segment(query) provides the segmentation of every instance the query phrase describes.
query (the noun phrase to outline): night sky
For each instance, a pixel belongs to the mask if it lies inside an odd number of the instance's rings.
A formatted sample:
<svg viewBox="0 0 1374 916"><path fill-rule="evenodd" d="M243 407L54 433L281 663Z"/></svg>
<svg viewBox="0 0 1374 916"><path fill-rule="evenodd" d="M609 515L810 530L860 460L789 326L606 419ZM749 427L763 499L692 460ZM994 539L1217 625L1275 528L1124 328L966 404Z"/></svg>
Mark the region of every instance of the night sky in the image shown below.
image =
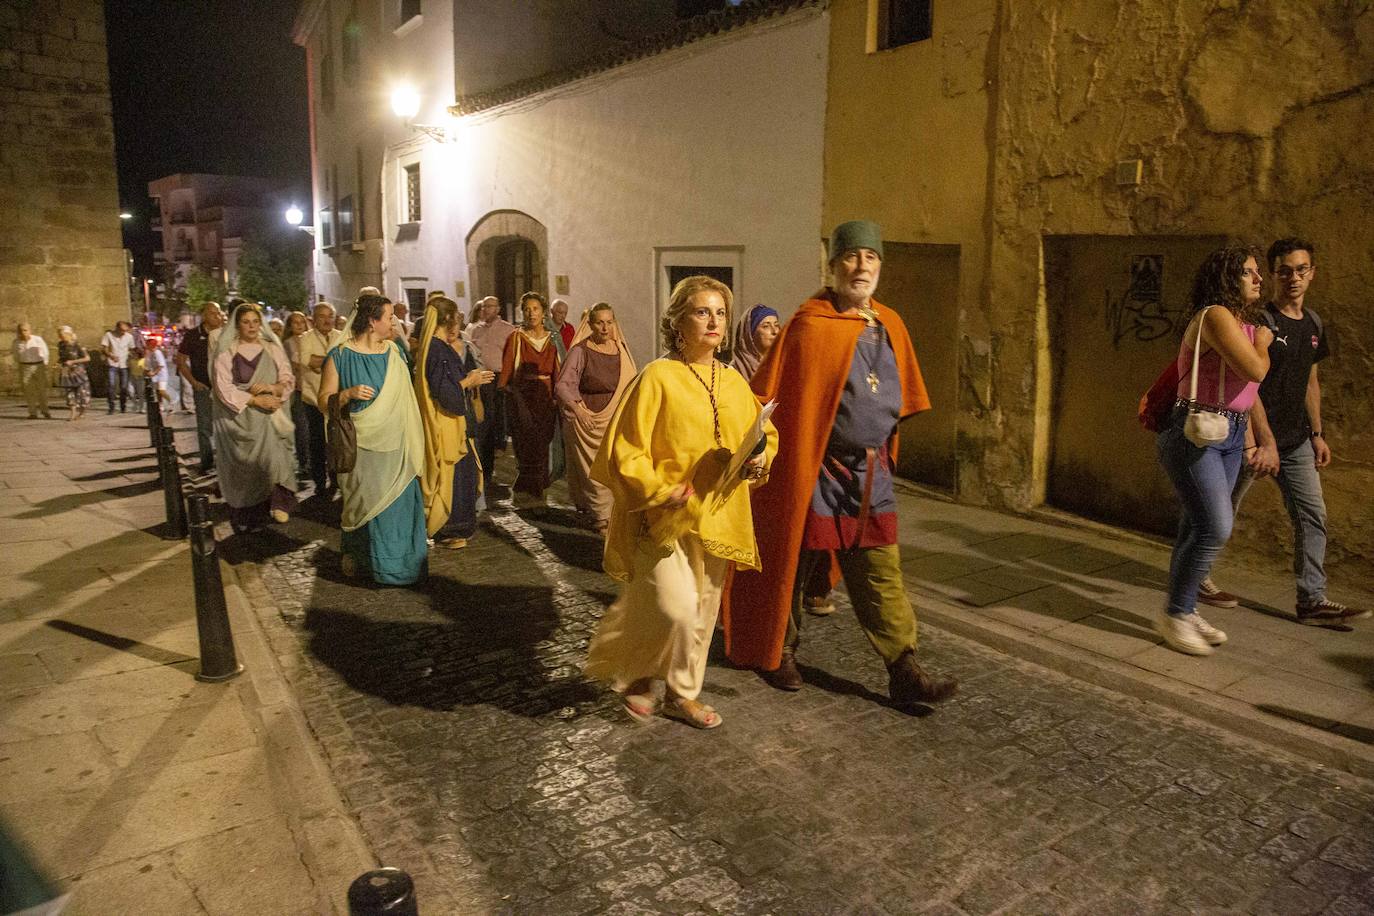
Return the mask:
<svg viewBox="0 0 1374 916"><path fill-rule="evenodd" d="M135 255L138 274L150 269L155 235L146 229L153 210L147 194L147 182L178 172L237 174L292 180L304 209L309 210L310 171L305 52L291 42L290 29L299 5L291 0L106 0L107 34L121 207L136 215L126 226L125 241Z"/></svg>

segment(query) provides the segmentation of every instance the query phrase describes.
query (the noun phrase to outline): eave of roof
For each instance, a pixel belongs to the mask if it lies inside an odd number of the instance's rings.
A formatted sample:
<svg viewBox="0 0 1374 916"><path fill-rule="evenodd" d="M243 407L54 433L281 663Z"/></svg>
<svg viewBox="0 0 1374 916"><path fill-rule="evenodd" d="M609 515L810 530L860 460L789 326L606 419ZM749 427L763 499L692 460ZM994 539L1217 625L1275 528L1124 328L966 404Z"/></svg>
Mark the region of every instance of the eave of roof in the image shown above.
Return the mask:
<svg viewBox="0 0 1374 916"><path fill-rule="evenodd" d="M711 37L740 29L802 8L827 6L829 0L744 0L741 4L683 21L672 28L593 57L573 67L518 81L493 90L461 96L448 110L452 116L470 115L504 105L640 60Z"/></svg>

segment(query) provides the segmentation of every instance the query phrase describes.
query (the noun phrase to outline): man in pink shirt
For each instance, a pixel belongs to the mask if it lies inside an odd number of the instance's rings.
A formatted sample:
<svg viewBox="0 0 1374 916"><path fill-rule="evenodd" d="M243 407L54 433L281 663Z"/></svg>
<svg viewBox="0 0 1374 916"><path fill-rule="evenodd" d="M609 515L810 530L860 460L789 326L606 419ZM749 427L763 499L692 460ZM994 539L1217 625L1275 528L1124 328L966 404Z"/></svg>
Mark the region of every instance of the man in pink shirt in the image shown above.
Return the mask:
<svg viewBox="0 0 1374 916"><path fill-rule="evenodd" d="M506 341L516 329L514 325L502 318L500 302L495 296L482 299L479 320L470 326L465 333L469 341L474 345L480 366L499 373ZM479 461L488 482L493 481L492 472L497 452L504 450L507 436L503 393L497 389L494 382L479 387L479 394L484 406L485 418L478 426L476 434Z"/></svg>

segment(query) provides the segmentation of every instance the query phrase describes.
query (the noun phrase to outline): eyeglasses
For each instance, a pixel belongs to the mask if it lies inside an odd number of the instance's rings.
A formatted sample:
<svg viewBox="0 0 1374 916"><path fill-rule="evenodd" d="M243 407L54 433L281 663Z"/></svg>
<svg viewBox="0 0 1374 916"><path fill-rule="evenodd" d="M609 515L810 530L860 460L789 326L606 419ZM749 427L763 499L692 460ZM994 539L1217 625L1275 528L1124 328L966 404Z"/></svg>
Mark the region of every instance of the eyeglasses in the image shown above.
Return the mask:
<svg viewBox="0 0 1374 916"><path fill-rule="evenodd" d="M1285 266L1278 268L1275 272L1276 277L1283 279L1288 279L1295 276L1299 278L1307 278L1313 267L1309 264L1304 264L1294 268Z"/></svg>

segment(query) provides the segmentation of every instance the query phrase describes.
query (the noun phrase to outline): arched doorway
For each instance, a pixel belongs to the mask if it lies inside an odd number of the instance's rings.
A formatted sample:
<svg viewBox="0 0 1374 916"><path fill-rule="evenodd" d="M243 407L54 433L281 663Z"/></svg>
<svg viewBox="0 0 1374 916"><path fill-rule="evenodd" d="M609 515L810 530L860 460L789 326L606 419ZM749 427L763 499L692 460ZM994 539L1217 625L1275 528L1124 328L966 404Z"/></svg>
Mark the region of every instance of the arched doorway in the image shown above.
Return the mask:
<svg viewBox="0 0 1374 916"><path fill-rule="evenodd" d="M494 260L496 295L503 304L503 310L509 310L522 294L531 290L542 291L544 286L538 248L527 238L515 238L499 243L495 249Z"/></svg>
<svg viewBox="0 0 1374 916"><path fill-rule="evenodd" d="M503 316L513 321L515 304L521 294L530 290L548 296L548 233L543 224L527 214L514 210L498 210L487 214L476 223L466 238L466 251L469 270L469 285L474 301L489 296L497 296L501 301Z"/></svg>

